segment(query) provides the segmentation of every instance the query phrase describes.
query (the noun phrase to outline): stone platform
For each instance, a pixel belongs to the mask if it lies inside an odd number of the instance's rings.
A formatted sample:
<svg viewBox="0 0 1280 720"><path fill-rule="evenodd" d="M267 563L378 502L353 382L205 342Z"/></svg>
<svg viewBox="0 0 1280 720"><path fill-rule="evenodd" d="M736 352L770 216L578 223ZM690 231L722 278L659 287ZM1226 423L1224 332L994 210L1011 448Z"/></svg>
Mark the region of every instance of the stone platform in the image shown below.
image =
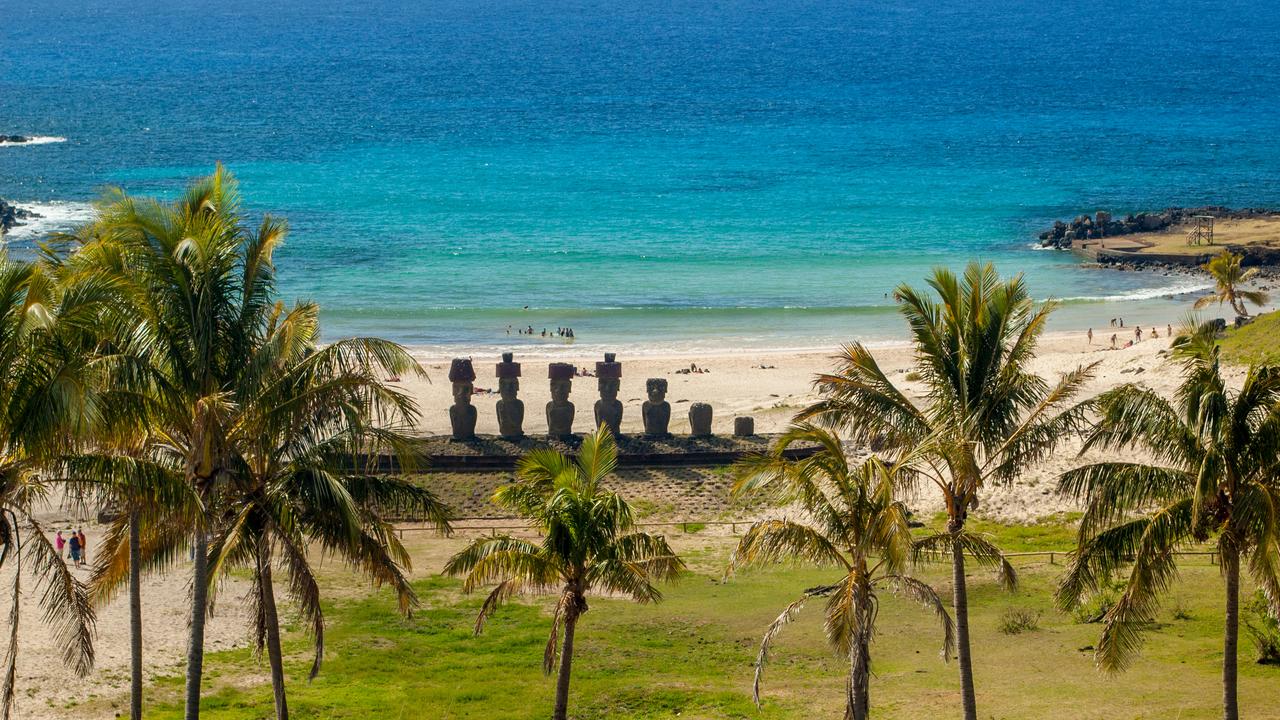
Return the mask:
<svg viewBox="0 0 1280 720"><path fill-rule="evenodd" d="M673 435L665 438L652 438L640 436L623 436L618 439L620 467L716 467L730 464L747 454L765 452L777 435L691 437L687 435ZM551 449L573 456L585 437L578 434L562 439L529 436L515 442L495 436L478 436L471 440L453 440L446 436L423 437L417 442L426 459L425 470L478 471L507 470L514 469L520 457L534 449ZM792 447L787 453L787 457L800 458L813 454L817 449L817 445Z"/></svg>

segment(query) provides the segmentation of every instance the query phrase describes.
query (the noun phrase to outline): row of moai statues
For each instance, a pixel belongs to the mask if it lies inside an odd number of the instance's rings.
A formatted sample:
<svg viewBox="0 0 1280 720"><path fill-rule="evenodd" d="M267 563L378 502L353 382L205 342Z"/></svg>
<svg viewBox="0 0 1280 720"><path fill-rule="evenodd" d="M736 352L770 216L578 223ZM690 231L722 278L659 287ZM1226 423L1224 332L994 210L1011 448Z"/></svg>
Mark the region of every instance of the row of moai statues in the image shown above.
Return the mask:
<svg viewBox="0 0 1280 720"><path fill-rule="evenodd" d="M496 407L500 436L506 439L523 438L524 404L518 397L522 365L514 361L512 353L504 353L495 368L499 397ZM576 370L571 363L553 362L548 365L551 398L545 409L548 437L561 438L572 436L577 407L569 399ZM468 440L475 437L477 410L471 403L476 375L471 359L453 359L448 376L453 388L454 403L449 410L453 440ZM594 406L595 428L604 423L616 437L620 433L624 405L618 399L622 375L622 363L618 362L614 353L606 353L603 361L595 364L599 397ZM670 436L671 404L665 400L669 382L661 377L646 380L647 399L641 407L644 437L663 438ZM708 403L692 403L688 415L692 437L711 437L713 410ZM737 436L754 436L754 420L749 417L736 417L733 432Z"/></svg>

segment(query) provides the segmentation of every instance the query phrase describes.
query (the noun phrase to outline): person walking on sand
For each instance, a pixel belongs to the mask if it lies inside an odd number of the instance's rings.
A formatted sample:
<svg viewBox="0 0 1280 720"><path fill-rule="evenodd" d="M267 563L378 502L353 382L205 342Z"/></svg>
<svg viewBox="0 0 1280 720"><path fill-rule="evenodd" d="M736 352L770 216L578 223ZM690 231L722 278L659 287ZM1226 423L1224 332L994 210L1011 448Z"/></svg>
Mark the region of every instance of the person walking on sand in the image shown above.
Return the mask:
<svg viewBox="0 0 1280 720"><path fill-rule="evenodd" d="M1092 346L1094 335L1092 328L1089 328L1087 334L1088 344Z"/></svg>
<svg viewBox="0 0 1280 720"><path fill-rule="evenodd" d="M73 532L68 541L70 559L74 565L78 566L81 564L80 560L81 556L80 551L80 545L79 536Z"/></svg>
<svg viewBox="0 0 1280 720"><path fill-rule="evenodd" d="M65 550L66 540L61 530L59 530L56 535L55 542L55 546L60 559L65 559Z"/></svg>

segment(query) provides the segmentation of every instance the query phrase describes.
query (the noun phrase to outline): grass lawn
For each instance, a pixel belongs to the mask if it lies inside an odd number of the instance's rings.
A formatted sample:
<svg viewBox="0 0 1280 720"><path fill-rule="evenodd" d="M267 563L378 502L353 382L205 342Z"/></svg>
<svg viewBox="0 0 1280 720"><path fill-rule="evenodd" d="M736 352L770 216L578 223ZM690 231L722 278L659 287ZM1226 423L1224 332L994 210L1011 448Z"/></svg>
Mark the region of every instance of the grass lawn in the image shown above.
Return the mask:
<svg viewBox="0 0 1280 720"><path fill-rule="evenodd" d="M764 627L805 588L832 579L834 572L781 565L724 580L720 572L736 538L672 533L675 544L690 558L691 571L657 607L595 597L579 628L570 714L578 718L796 718L841 716L845 663L826 651L821 632L822 602L814 602L779 638L763 685L764 707L757 711L749 697L755 650ZM433 577L418 582L425 606L408 621L395 616L388 593L339 592L329 607L326 662L318 679L307 684L308 646L298 629L291 627L287 641L290 707L295 717L331 719L468 718L547 718L551 713L553 680L542 676L540 665L548 628L550 600L536 598L501 610L478 638L470 631L480 598L460 596L456 581ZM1018 557L1022 583L1016 594L1002 593L985 573L973 572L971 606L979 711L983 718L1220 718L1221 580L1206 558L1183 562L1180 579L1138 663L1124 675L1104 676L1093 669L1091 652L1100 628L1053 610L1050 594L1063 567L1044 558ZM883 596L873 654L872 706L880 718L954 718L960 715L955 666L940 660L938 625L928 612L903 598ZM212 720L272 717L268 669L246 649L210 654L203 716ZM1241 714L1251 718L1280 718L1280 668L1254 664L1249 639L1241 637ZM1062 548L1070 541L1070 517L1028 529L982 524L1008 551ZM148 689L149 718L180 718L181 678L163 678ZM1001 619L1012 609L1038 616L1038 628L1012 635L1000 632ZM423 540L433 566L462 542L457 538ZM926 574L940 592L949 593L948 571L937 567Z"/></svg>
<svg viewBox="0 0 1280 720"><path fill-rule="evenodd" d="M1260 316L1253 322L1239 329L1230 329L1221 343L1223 356L1230 361L1246 365L1275 364L1280 362L1280 312L1271 312Z"/></svg>

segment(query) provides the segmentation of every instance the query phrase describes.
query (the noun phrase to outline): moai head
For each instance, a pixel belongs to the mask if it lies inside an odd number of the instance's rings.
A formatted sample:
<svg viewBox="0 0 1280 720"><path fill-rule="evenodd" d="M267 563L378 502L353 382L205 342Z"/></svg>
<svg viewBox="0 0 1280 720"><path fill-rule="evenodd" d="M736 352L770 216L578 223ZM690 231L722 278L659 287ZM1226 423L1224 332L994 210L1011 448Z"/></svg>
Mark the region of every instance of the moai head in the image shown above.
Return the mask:
<svg viewBox="0 0 1280 720"><path fill-rule="evenodd" d="M463 358L457 358L452 361L448 376L453 385L453 395L455 404L462 405L469 404L474 390L473 383L476 377L471 360Z"/></svg>
<svg viewBox="0 0 1280 720"><path fill-rule="evenodd" d="M622 376L622 364L616 361L616 353L606 353L603 362L597 362L595 366L598 379L598 387L601 398L610 401L616 400L620 390L620 380Z"/></svg>
<svg viewBox="0 0 1280 720"><path fill-rule="evenodd" d="M653 403L659 403L664 402L668 389L668 380L661 378L649 378L646 383L646 389L649 401Z"/></svg>
<svg viewBox="0 0 1280 720"><path fill-rule="evenodd" d="M550 389L552 401L558 403L567 402L572 388L572 379L575 373L575 367L568 363L550 363L548 371L548 376L550 380Z"/></svg>
<svg viewBox="0 0 1280 720"><path fill-rule="evenodd" d="M508 352L502 354L502 361L496 365L496 375L498 379L498 391L503 400L512 400L516 398L519 387L519 379L521 375L521 364L513 361L513 353Z"/></svg>

